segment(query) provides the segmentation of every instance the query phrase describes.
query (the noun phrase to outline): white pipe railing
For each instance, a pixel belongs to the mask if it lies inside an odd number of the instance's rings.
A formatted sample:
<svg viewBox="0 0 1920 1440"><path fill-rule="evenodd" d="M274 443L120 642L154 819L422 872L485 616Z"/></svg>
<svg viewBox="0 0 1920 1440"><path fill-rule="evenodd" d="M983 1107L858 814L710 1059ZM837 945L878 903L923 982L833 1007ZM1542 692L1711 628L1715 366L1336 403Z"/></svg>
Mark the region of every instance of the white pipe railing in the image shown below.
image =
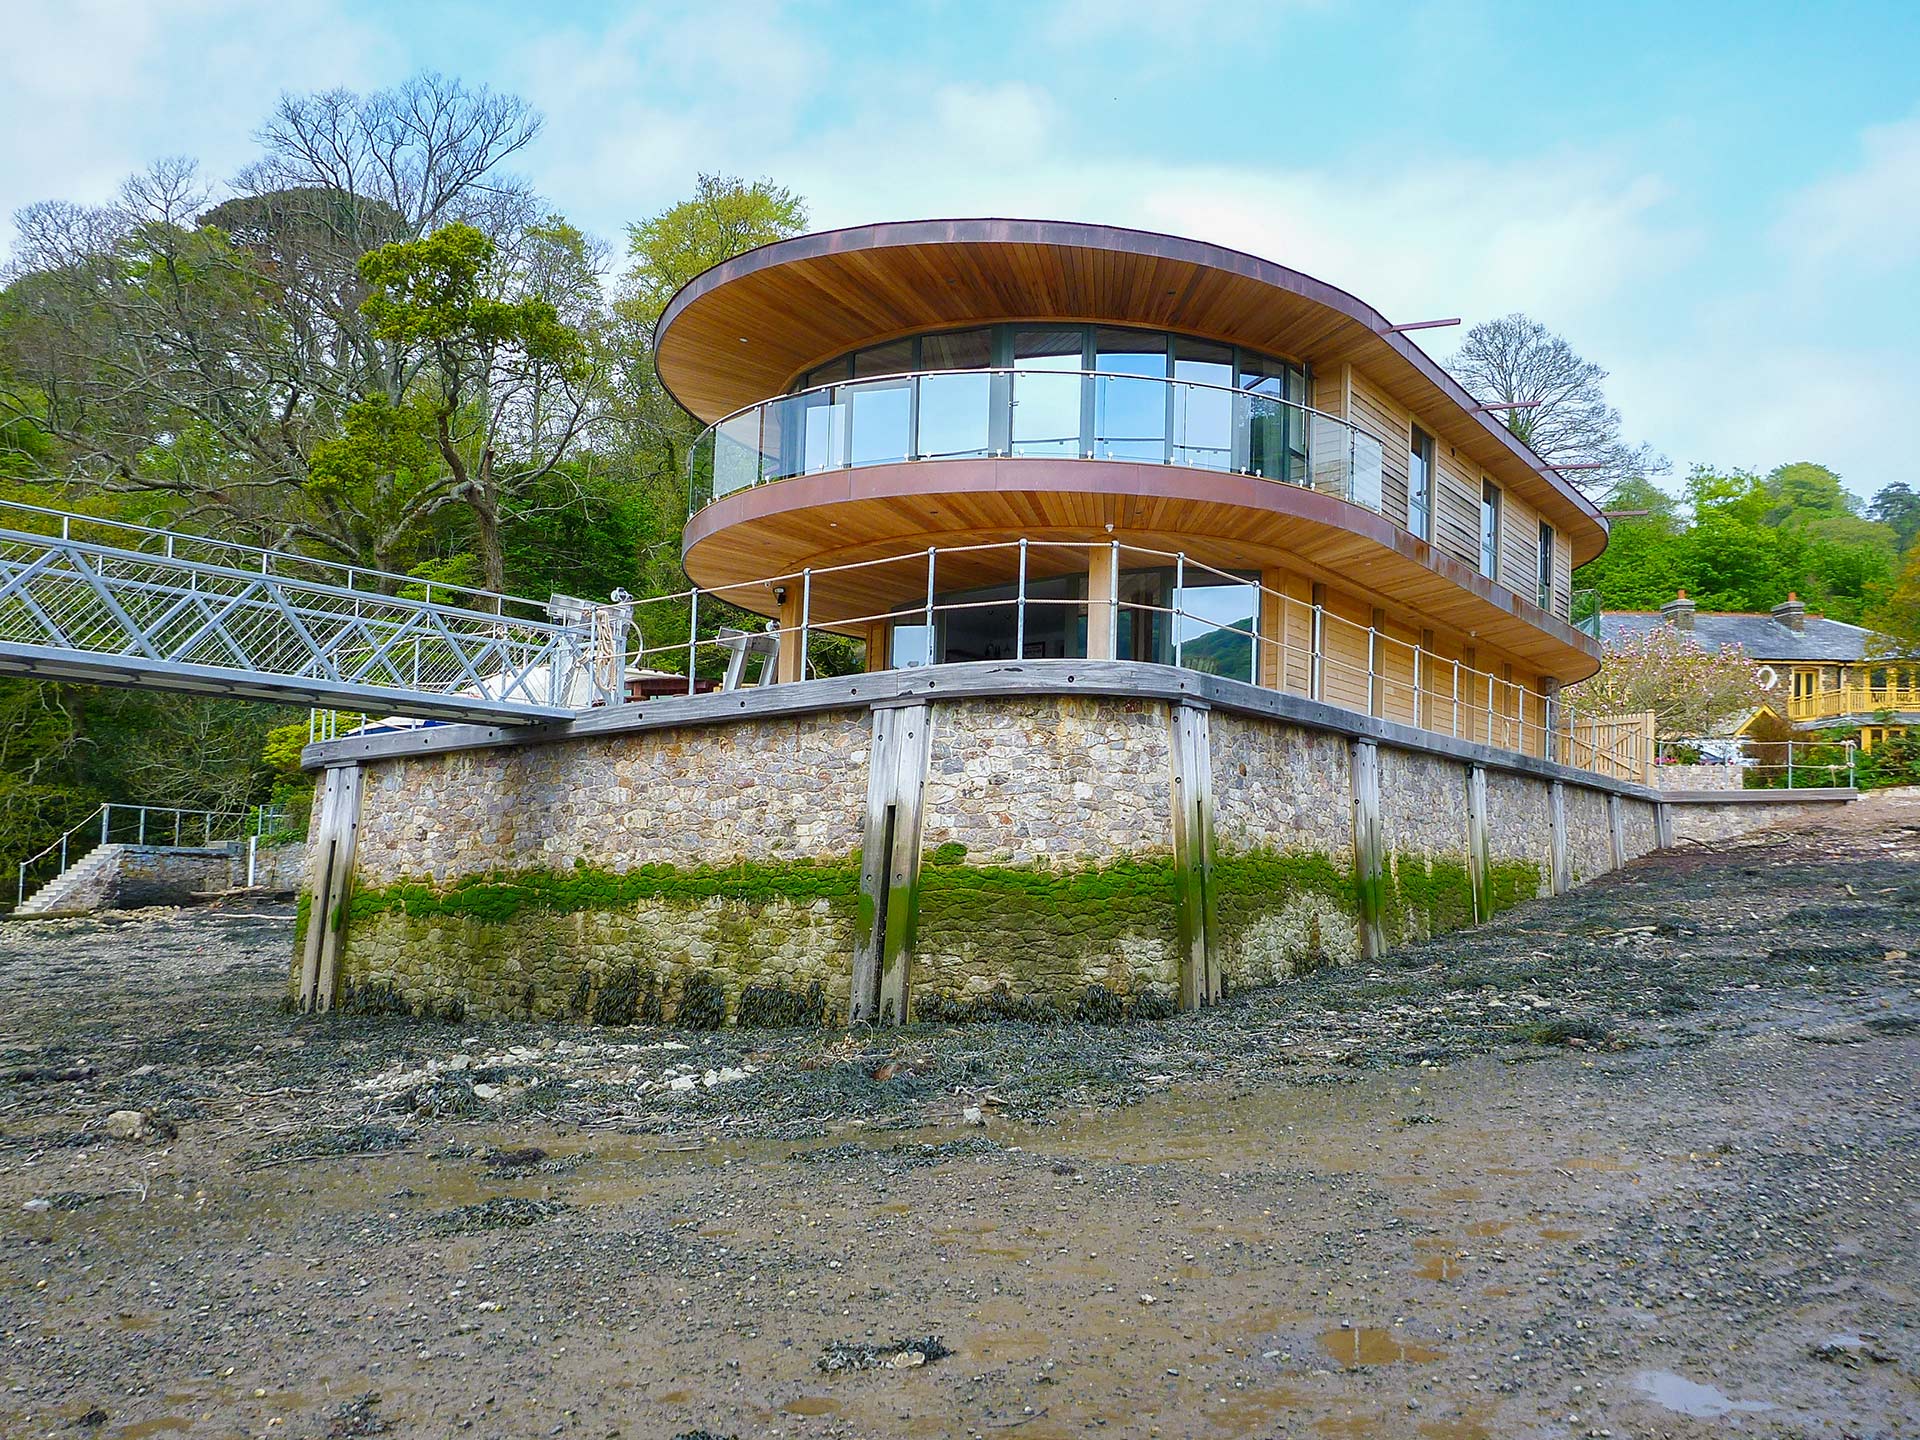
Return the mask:
<svg viewBox="0 0 1920 1440"><path fill-rule="evenodd" d="M197 825L200 847L242 840L251 816L254 836L265 834L286 817L283 812L263 807L237 812L106 802L30 857L18 863L15 906L25 901L30 872L42 861L58 855L57 865L41 884L56 878L97 846L115 843L177 847L192 843ZM117 842L113 833L117 822L123 830Z"/></svg>
<svg viewBox="0 0 1920 1440"><path fill-rule="evenodd" d="M1124 614L1164 628L1164 649L1176 666L1223 673L1219 663L1194 665L1195 646L1215 635L1231 634L1244 654L1232 673L1253 683L1437 733L1535 756L1554 755L1572 766L1641 781L1651 760L1644 743L1624 733L1605 744L1566 742L1567 719L1540 690L1429 652L1420 643L1345 617L1187 555L1110 541L1059 541L1024 538L916 551L876 560L815 567L717 587L701 587L633 602L638 646L627 653L625 664L658 678L681 677L688 695L701 688L703 659L717 672L740 642L716 632L731 625L723 605L764 615L777 588L800 588L799 623L785 626L771 619L759 633L801 650L781 673L799 677L820 673L811 652L821 632L867 635L876 627L907 623L926 629L928 658L938 661L940 621L971 612L1005 610L1014 653L998 658L1019 659L1040 615L1067 610L1070 636L1077 618L1096 625L1104 608L1109 653L1120 651ZM995 552L1004 552L1004 598L939 600L938 577ZM857 571L861 594L889 567L915 571L883 586L903 595L899 606L834 610L831 596ZM1104 551L1111 583L1107 593L1061 597L1033 593L1036 563L1043 579L1089 575L1094 551ZM1121 598L1122 564L1132 558L1138 568L1170 571L1174 582L1170 605ZM1245 620L1224 621L1193 609L1195 594L1222 586L1240 587L1247 595ZM951 582L964 590L992 587L976 563ZM648 633L672 633L672 639L647 644Z"/></svg>
<svg viewBox="0 0 1920 1440"><path fill-rule="evenodd" d="M1660 740L1655 751L1656 766L1724 766L1740 771L1741 788L1831 788L1856 786L1858 743L1854 740L1767 740L1750 737L1685 737Z"/></svg>

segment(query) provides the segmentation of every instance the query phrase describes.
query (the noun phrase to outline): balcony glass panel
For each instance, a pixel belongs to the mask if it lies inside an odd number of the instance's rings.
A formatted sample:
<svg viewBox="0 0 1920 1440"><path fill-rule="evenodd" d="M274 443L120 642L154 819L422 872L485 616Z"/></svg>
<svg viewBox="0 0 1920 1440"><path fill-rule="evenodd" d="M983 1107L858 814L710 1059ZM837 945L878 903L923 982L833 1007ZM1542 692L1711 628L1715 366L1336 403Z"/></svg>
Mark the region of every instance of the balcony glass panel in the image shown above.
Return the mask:
<svg viewBox="0 0 1920 1440"><path fill-rule="evenodd" d="M911 438L912 421L911 381L903 378L851 384L843 389L848 399L849 423L849 464L859 466L904 462L912 453Z"/></svg>
<svg viewBox="0 0 1920 1440"><path fill-rule="evenodd" d="M991 393L993 377L986 373L923 374L918 381L918 401L917 454L922 458L980 457L989 453L991 429Z"/></svg>
<svg viewBox="0 0 1920 1440"><path fill-rule="evenodd" d="M813 473L843 466L846 453L847 407L840 397L843 391L828 390L792 397L796 409L797 453L793 454L787 473Z"/></svg>
<svg viewBox="0 0 1920 1440"><path fill-rule="evenodd" d="M1081 454L1084 333L1076 328L1017 330L1013 338L1013 363L1011 449L1017 455L1073 456Z"/></svg>
<svg viewBox="0 0 1920 1440"><path fill-rule="evenodd" d="M1165 461L1168 425L1167 346L1165 337L1150 333L1115 329L1096 330L1094 369L1100 373L1093 376L1094 430L1091 450L1095 457L1160 462Z"/></svg>
<svg viewBox="0 0 1920 1440"><path fill-rule="evenodd" d="M1353 441L1351 482L1347 497L1352 502L1376 511L1382 511L1383 505L1382 475L1383 465L1383 449L1379 441L1371 435L1356 429L1349 432Z"/></svg>
<svg viewBox="0 0 1920 1440"><path fill-rule="evenodd" d="M1173 387L1173 461L1178 464L1210 469L1231 469L1233 450L1234 365L1232 347L1176 337L1174 344L1174 378L1191 383Z"/></svg>
<svg viewBox="0 0 1920 1440"><path fill-rule="evenodd" d="M715 428L713 468L713 496L718 498L758 483L762 474L762 456L760 439L763 410L753 409L728 418Z"/></svg>

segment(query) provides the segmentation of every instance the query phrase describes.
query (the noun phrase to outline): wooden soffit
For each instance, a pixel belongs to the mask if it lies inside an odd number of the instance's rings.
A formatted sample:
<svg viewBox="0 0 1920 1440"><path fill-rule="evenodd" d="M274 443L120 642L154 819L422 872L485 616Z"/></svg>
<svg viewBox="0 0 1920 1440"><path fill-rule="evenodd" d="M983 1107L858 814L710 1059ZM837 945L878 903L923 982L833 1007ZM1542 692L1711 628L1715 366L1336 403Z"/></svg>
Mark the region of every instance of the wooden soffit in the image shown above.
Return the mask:
<svg viewBox="0 0 1920 1440"><path fill-rule="evenodd" d="M1325 368L1352 363L1466 459L1531 504L1571 538L1576 564L1601 553L1608 528L1597 510L1571 483L1550 471L1503 423L1471 410L1475 402L1446 371L1404 335L1389 333L1387 319L1352 295L1298 271L1232 249L1151 232L1079 223L1004 219L960 219L887 223L809 234L759 247L701 273L674 295L656 326L653 351L660 380L679 403L705 423L786 391L797 376L827 359L890 337L979 323L1042 320L1127 324L1210 337Z"/></svg>

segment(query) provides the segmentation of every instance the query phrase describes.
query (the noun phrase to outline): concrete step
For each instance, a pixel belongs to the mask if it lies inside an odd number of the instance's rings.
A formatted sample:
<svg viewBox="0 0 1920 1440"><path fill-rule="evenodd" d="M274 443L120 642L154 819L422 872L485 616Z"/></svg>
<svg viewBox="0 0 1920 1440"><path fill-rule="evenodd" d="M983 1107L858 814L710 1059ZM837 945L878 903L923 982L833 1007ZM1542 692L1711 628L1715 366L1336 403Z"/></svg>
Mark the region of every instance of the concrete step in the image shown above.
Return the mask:
<svg viewBox="0 0 1920 1440"><path fill-rule="evenodd" d="M95 907L85 901L105 874L117 868L126 846L118 844L98 845L69 868L30 894L13 912L15 916L56 914L68 909L90 909Z"/></svg>

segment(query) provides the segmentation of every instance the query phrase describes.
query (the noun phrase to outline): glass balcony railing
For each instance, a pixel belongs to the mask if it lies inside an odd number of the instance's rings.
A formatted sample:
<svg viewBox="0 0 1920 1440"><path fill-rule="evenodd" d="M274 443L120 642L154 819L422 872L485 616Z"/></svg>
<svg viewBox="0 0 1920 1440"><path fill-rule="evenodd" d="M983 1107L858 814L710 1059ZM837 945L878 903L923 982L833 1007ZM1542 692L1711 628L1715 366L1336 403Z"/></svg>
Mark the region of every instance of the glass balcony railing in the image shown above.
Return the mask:
<svg viewBox="0 0 1920 1440"><path fill-rule="evenodd" d="M1376 438L1334 417L1277 396L1191 381L1079 370L995 369L923 372L836 383L772 399L728 415L701 434L693 452L690 502L693 511L741 489L796 476L911 461L1021 456L1127 460L1257 476L1329 494L1380 513L1382 509L1382 451Z"/></svg>

